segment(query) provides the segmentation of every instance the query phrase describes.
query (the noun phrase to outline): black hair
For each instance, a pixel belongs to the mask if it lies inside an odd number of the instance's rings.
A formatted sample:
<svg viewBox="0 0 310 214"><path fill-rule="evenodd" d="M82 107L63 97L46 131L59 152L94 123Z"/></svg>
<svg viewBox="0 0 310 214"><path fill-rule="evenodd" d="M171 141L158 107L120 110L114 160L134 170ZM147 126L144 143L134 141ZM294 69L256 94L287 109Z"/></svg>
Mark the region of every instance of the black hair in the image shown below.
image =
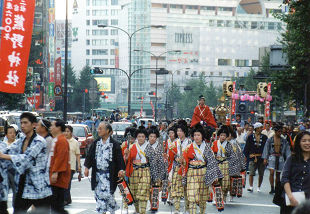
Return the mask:
<svg viewBox="0 0 310 214"><path fill-rule="evenodd" d="M148 131L148 136L151 134L155 134L157 138L160 136L159 132L156 126L151 126L149 130Z"/></svg>
<svg viewBox="0 0 310 214"><path fill-rule="evenodd" d="M144 126L145 122L145 121L142 120L141 122L141 126L143 124Z"/></svg>
<svg viewBox="0 0 310 214"><path fill-rule="evenodd" d="M228 126L224 125L222 125L218 131L217 134L218 136L223 133L225 133L227 137L229 137L229 133L230 133Z"/></svg>
<svg viewBox="0 0 310 214"><path fill-rule="evenodd" d="M292 160L296 162L300 163L304 160L303 153L303 152L301 148L301 140L305 135L309 135L310 137L310 132L306 131L301 131L303 132L298 133L295 138L294 141L294 147L292 155Z"/></svg>
<svg viewBox="0 0 310 214"><path fill-rule="evenodd" d="M110 133L114 132L113 131L111 124L111 123L106 122L102 122L105 124L106 128L109 132Z"/></svg>
<svg viewBox="0 0 310 214"><path fill-rule="evenodd" d="M17 132L13 126L5 126L5 127L4 131L6 136L8 133L8 129L14 129L16 135L17 133Z"/></svg>
<svg viewBox="0 0 310 214"><path fill-rule="evenodd" d="M189 134L188 130L187 123L185 120L180 120L179 122L178 120L177 129L181 129L184 133L186 138L187 136L188 138L188 132Z"/></svg>
<svg viewBox="0 0 310 214"><path fill-rule="evenodd" d="M141 129L141 125L136 131L135 136L136 139L139 133L140 134L144 134L147 139L148 135L147 131L144 127L142 128Z"/></svg>
<svg viewBox="0 0 310 214"><path fill-rule="evenodd" d="M135 128L137 128L137 124L136 123L132 123L132 127Z"/></svg>
<svg viewBox="0 0 310 214"><path fill-rule="evenodd" d="M196 132L200 132L202 135L202 140L206 139L205 138L205 132L203 127L199 124L194 127L193 128L191 131L191 137L194 137L194 133Z"/></svg>
<svg viewBox="0 0 310 214"><path fill-rule="evenodd" d="M36 119L35 115L30 112L23 112L20 116L20 120L24 119L24 118L28 119L31 123L36 123L37 121L37 117Z"/></svg>
<svg viewBox="0 0 310 214"><path fill-rule="evenodd" d="M56 119L55 125L56 127L60 127L62 132L64 132L66 128L66 124L63 120L59 119Z"/></svg>
<svg viewBox="0 0 310 214"><path fill-rule="evenodd" d="M169 128L168 131L168 135L170 131L174 132L174 135L176 139L177 137L177 131L176 126L173 126Z"/></svg>
<svg viewBox="0 0 310 214"><path fill-rule="evenodd" d="M66 125L66 128L69 129L72 134L73 132L73 127L69 125Z"/></svg>
<svg viewBox="0 0 310 214"><path fill-rule="evenodd" d="M236 117L240 117L241 119L241 114L236 114Z"/></svg>
<svg viewBox="0 0 310 214"><path fill-rule="evenodd" d="M48 133L49 131L49 129L51 125L51 122L49 120L45 119L41 119L42 124L43 122L43 127L45 128Z"/></svg>
<svg viewBox="0 0 310 214"><path fill-rule="evenodd" d="M128 133L129 134L133 137L135 137L136 133L135 135L136 129L132 127L127 127L125 130L124 137L127 137Z"/></svg>
<svg viewBox="0 0 310 214"><path fill-rule="evenodd" d="M229 132L233 139L236 139L237 137L236 131L233 126L228 126Z"/></svg>

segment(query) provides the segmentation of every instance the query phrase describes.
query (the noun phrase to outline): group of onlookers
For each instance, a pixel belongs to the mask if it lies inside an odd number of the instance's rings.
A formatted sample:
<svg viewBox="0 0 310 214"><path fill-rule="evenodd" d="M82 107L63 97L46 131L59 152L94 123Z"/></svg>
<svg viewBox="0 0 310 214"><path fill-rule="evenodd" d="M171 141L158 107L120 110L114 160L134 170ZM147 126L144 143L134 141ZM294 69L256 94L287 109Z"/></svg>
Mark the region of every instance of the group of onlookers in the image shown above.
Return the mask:
<svg viewBox="0 0 310 214"><path fill-rule="evenodd" d="M15 136L21 131L14 125L5 127L5 132L6 136L3 142L0 142L0 214L8 214L7 207L9 189L12 189L13 195L13 204L14 214L26 213L29 208L33 210L45 210L41 212L47 213L51 210L52 213L59 214L66 213L64 206L71 203L70 188L73 174L77 171L81 172L79 143L72 136L73 130L71 126L67 125L61 120L56 120L51 122L45 119L40 119L38 122L36 117L30 112L24 112L20 117L22 135L18 138Z"/></svg>

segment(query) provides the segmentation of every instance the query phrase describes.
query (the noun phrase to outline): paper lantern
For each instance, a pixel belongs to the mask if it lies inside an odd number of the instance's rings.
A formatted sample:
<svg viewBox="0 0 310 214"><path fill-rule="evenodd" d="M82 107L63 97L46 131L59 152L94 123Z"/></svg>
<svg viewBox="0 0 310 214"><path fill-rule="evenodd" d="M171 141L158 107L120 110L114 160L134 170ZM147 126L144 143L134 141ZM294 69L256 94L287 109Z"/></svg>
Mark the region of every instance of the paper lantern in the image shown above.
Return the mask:
<svg viewBox="0 0 310 214"><path fill-rule="evenodd" d="M245 96L243 95L241 95L240 99L241 101L245 101Z"/></svg>
<svg viewBox="0 0 310 214"><path fill-rule="evenodd" d="M270 102L271 100L272 102L272 96L271 95L267 95L267 96L266 100Z"/></svg>
<svg viewBox="0 0 310 214"><path fill-rule="evenodd" d="M254 96L249 96L249 100L250 102L254 102L255 99Z"/></svg>
<svg viewBox="0 0 310 214"><path fill-rule="evenodd" d="M255 93L254 99L258 101L260 100L260 97L256 94Z"/></svg>
<svg viewBox="0 0 310 214"><path fill-rule="evenodd" d="M260 102L264 102L264 98L260 98Z"/></svg>
<svg viewBox="0 0 310 214"><path fill-rule="evenodd" d="M238 100L239 98L239 94L236 93L232 95L233 99Z"/></svg>
<svg viewBox="0 0 310 214"><path fill-rule="evenodd" d="M247 94L243 95L245 96L245 100L249 100L249 95Z"/></svg>

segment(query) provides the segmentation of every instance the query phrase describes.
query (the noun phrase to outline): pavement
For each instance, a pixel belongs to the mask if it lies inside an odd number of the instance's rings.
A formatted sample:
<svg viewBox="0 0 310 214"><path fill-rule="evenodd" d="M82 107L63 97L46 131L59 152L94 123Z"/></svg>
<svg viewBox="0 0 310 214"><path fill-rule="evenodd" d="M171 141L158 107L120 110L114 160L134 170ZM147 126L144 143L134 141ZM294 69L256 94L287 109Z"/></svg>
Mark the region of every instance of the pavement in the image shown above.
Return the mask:
<svg viewBox="0 0 310 214"><path fill-rule="evenodd" d="M247 192L248 184L247 185L243 192L243 198L234 198L232 202L228 202L225 206L225 210L220 213L239 214L275 214L280 213L280 208L272 203L273 195L268 194L270 190L269 179L269 173L266 169L263 184L261 188L261 192L257 192L257 182L258 176L254 176L254 189L253 193ZM96 213L96 202L94 198L94 194L91 190L90 178L82 178L81 182L78 182L77 175L76 173L73 178L72 185L71 193L72 199L72 204L66 206L66 210L71 214L91 214ZM174 207L164 203L160 202L158 214L170 214L175 212ZM214 214L219 213L216 208L212 203L208 203L206 213L209 214ZM118 189L115 193L115 197L118 204L122 209L122 199ZM116 211L116 214L127 214L127 210L121 209ZM130 214L134 213L134 205L129 206L128 213ZM11 206L11 199L8 203L9 207L9 212L13 214L13 210ZM181 210L183 206L183 203L181 203ZM147 210L149 210L149 202L148 206ZM199 213L198 208L196 213ZM149 211L148 214L153 213Z"/></svg>

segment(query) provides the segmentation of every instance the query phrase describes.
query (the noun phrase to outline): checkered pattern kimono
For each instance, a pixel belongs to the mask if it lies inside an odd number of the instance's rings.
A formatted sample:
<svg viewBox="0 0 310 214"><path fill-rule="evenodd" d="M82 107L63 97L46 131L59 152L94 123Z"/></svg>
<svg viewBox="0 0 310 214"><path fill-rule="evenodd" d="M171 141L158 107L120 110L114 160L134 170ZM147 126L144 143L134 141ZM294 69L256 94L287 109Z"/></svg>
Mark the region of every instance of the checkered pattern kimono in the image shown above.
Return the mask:
<svg viewBox="0 0 310 214"><path fill-rule="evenodd" d="M0 201L7 201L8 199L8 188L9 190L8 183L8 179L7 168L5 162L8 162L4 160L0 160L0 174L2 182L0 182ZM6 151L7 145L6 143L0 141L0 152L4 153Z"/></svg>
<svg viewBox="0 0 310 214"><path fill-rule="evenodd" d="M20 138L19 140L8 148L6 153L10 155L12 160L11 163L13 167L16 171L16 176L15 180L18 184L20 177L20 175L25 174L26 176L24 189L23 193L22 198L27 199L42 199L52 195L50 187L49 172L47 164L48 155L47 152L47 144L44 138L34 133L33 139L32 141L23 154L22 150L23 144L25 137Z"/></svg>

